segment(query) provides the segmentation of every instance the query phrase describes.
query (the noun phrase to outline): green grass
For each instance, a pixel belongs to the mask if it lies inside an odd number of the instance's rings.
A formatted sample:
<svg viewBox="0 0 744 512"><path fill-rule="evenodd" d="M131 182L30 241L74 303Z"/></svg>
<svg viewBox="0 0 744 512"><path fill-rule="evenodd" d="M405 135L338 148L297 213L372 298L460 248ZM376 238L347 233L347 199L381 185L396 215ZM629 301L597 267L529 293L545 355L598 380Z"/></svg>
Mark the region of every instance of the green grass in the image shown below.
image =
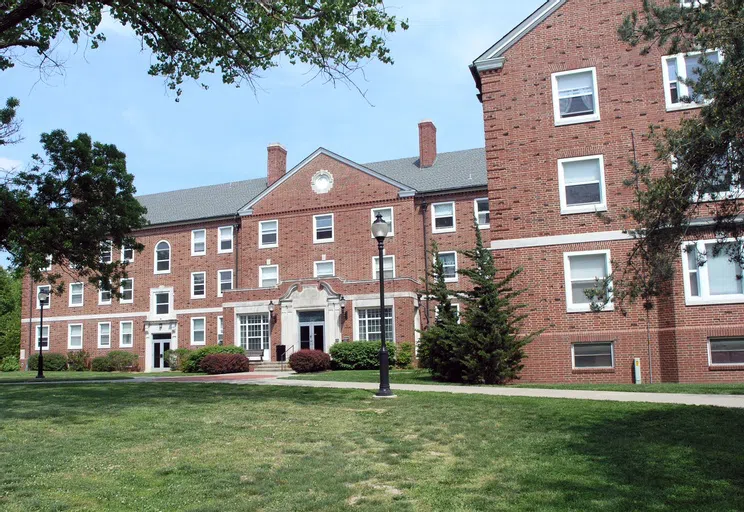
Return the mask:
<svg viewBox="0 0 744 512"><path fill-rule="evenodd" d="M120 372L92 372L88 371L84 372L62 371L44 371L45 378L44 381L50 382L59 381L82 380L107 380L130 379L138 377L170 377L188 375L181 372L164 372L142 373ZM18 372L0 372L0 383L7 382L37 382L36 375L37 371L20 371Z"/></svg>
<svg viewBox="0 0 744 512"><path fill-rule="evenodd" d="M350 370L348 371L331 371L319 373L295 375L281 378L292 379L322 381L349 382L379 382L379 370ZM441 384L441 383L433 381L428 371L422 370L390 370L390 376L391 384Z"/></svg>
<svg viewBox="0 0 744 512"><path fill-rule="evenodd" d="M0 509L11 512L42 510L230 511L257 510L272 512L321 510L477 511L744 510L744 410L651 404L449 395L428 393L400 393L398 399L378 401L366 391L214 384L159 383L130 385L12 386L0 390Z"/></svg>

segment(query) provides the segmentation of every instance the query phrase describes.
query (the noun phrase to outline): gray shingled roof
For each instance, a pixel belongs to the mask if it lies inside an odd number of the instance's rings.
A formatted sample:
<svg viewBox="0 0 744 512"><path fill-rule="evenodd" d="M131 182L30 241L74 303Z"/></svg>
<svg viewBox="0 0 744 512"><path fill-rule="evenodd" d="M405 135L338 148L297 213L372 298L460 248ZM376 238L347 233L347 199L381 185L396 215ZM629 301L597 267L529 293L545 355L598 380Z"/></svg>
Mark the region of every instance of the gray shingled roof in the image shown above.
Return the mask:
<svg viewBox="0 0 744 512"><path fill-rule="evenodd" d="M150 224L163 224L236 215L238 210L267 188L267 178L261 178L222 184L137 196L138 201L149 210L146 217ZM420 193L428 193L451 190L483 187L487 186L485 152L484 148L473 149L439 154L433 166L429 168L419 169L417 157L362 164L370 169L409 186Z"/></svg>

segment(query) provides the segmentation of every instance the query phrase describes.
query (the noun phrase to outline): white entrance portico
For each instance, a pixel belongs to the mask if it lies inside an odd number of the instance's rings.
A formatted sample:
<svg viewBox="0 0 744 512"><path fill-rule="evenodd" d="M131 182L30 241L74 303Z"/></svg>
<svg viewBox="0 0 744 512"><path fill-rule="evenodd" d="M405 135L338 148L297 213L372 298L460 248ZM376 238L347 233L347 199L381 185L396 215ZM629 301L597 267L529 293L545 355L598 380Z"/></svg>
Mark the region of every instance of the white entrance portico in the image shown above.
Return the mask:
<svg viewBox="0 0 744 512"><path fill-rule="evenodd" d="M341 302L341 295L333 291L331 287L325 282L315 283L293 284L279 301L281 309L281 342L289 353L298 351L302 348L321 349L327 353L333 344L341 340L342 319Z"/></svg>

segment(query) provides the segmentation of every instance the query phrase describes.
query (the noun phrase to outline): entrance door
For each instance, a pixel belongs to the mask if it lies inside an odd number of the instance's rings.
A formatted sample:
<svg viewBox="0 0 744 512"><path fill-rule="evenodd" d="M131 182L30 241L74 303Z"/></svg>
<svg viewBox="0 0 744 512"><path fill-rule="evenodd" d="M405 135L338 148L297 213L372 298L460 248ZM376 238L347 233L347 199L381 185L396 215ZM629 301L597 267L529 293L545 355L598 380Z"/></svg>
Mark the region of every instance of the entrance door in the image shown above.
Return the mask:
<svg viewBox="0 0 744 512"><path fill-rule="evenodd" d="M169 371L169 362L165 356L166 351L170 350L171 340L171 334L152 334L153 342L153 371Z"/></svg>
<svg viewBox="0 0 744 512"><path fill-rule="evenodd" d="M325 347L324 335L325 323L325 311L310 311L308 312L298 312L299 322L299 329L300 349L311 349L324 351Z"/></svg>

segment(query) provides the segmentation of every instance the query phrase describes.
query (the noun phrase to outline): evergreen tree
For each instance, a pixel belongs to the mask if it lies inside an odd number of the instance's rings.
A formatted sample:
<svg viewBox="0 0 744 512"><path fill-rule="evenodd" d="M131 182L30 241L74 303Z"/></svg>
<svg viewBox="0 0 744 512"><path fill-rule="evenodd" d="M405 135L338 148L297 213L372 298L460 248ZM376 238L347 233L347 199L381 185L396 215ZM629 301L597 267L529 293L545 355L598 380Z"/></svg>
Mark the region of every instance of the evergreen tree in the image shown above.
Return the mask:
<svg viewBox="0 0 744 512"><path fill-rule="evenodd" d="M19 356L21 332L21 300L22 282L21 278L12 274L0 266L0 361L7 356Z"/></svg>

